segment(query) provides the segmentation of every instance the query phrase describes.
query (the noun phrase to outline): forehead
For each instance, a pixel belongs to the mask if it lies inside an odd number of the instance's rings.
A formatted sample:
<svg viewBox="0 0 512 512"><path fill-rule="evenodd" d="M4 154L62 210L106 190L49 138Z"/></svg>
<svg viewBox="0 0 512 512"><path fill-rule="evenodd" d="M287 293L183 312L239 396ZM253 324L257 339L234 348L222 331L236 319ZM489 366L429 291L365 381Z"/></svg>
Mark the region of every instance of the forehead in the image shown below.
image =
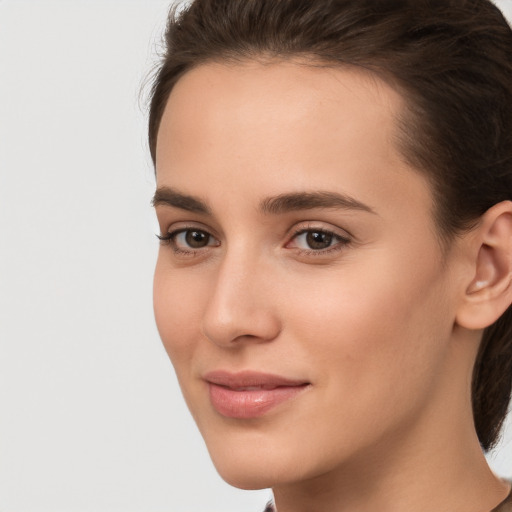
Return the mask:
<svg viewBox="0 0 512 512"><path fill-rule="evenodd" d="M254 62L250 61L231 65L214 63L202 65L186 73L176 84L167 103L158 135L158 146L178 144L176 137L191 135L196 139L204 137L213 142L212 135L216 133L220 137L232 129L238 143L243 147L243 141L254 140L260 135L265 136L267 146L274 135L279 135L281 145L289 132L288 143L300 136L315 139L332 135L328 139L341 135L350 143L346 136L352 132L355 139L363 130L369 144L371 138L377 136L393 136L395 132L395 118L403 111L403 99L397 92L373 74L356 67L330 67L291 61ZM378 130L373 133L369 131L369 126L377 126ZM351 129L341 133L340 129L350 125ZM285 127L292 129L283 133Z"/></svg>
<svg viewBox="0 0 512 512"><path fill-rule="evenodd" d="M190 71L178 81L171 94L163 116L157 140L156 165L158 186L171 186L191 194L222 198L232 190L255 203L271 194L317 189L345 192L371 206L373 201L403 201L412 188L427 188L424 177L409 167L398 151L396 120L404 109L404 99L392 87L371 73L352 67L327 67L280 61L267 63L253 62L233 64L204 64ZM424 202L430 211L430 193Z"/></svg>

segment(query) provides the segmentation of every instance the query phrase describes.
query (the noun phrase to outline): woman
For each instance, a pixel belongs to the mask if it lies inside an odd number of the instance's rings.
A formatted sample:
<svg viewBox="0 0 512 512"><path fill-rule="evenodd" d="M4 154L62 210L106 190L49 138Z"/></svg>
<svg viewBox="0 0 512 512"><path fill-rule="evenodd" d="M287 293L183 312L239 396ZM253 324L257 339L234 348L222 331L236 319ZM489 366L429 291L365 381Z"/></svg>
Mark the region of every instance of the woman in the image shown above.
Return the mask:
<svg viewBox="0 0 512 512"><path fill-rule="evenodd" d="M272 487L278 512L395 511L503 512L511 510L510 485L493 476L482 454L496 443L511 395L512 361L512 32L498 9L486 0L324 0L196 0L178 16L171 14L166 37L167 50L153 88L148 137L158 180L154 200L161 231L161 245L155 274L154 303L158 329L175 368L182 390L218 471L229 484L248 489Z"/></svg>

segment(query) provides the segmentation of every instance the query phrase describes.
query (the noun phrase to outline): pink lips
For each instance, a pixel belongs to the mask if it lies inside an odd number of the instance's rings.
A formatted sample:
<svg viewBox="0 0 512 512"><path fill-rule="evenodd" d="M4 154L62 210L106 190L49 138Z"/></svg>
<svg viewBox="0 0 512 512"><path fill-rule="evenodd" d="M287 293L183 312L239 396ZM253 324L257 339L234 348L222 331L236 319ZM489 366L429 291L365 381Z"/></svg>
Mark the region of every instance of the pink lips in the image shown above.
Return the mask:
<svg viewBox="0 0 512 512"><path fill-rule="evenodd" d="M292 380L274 375L249 371L237 373L231 373L224 371L215 371L207 374L203 377L208 384L211 403L218 413L226 417L243 419L247 419L259 417L280 404L294 397L308 387L308 382Z"/></svg>

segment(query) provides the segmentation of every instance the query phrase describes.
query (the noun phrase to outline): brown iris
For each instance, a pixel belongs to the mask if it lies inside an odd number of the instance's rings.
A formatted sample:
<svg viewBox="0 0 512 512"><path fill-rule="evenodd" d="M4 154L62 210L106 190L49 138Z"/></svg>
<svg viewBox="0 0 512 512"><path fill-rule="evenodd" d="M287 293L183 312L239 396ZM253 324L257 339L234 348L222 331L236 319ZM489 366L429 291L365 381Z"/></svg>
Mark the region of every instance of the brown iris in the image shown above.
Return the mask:
<svg viewBox="0 0 512 512"><path fill-rule="evenodd" d="M306 241L308 246L312 249L320 250L327 248L331 245L333 237L332 233L328 233L320 231L309 231L306 236Z"/></svg>
<svg viewBox="0 0 512 512"><path fill-rule="evenodd" d="M210 239L210 235L206 232L195 230L188 230L185 235L185 239L188 246L191 248L197 249L202 248L208 245Z"/></svg>

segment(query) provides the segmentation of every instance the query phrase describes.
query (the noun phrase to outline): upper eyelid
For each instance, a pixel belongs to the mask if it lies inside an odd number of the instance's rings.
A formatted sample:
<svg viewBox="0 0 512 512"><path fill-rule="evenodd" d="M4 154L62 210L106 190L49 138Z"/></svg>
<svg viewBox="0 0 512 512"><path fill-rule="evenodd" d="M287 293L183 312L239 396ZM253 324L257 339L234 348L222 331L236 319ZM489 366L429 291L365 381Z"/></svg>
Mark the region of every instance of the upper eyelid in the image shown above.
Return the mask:
<svg viewBox="0 0 512 512"><path fill-rule="evenodd" d="M214 237L218 239L219 237L217 230L216 230L211 227L206 225L199 221L175 221L173 222L163 222L159 223L160 227L161 234L165 235L182 231L193 230L203 231Z"/></svg>
<svg viewBox="0 0 512 512"><path fill-rule="evenodd" d="M185 227L180 227L173 229L168 230L165 235L172 239L173 238L182 233L189 231L197 231L205 233L212 238L220 242L219 238L208 229L203 228L195 226L187 226Z"/></svg>
<svg viewBox="0 0 512 512"><path fill-rule="evenodd" d="M285 244L289 243L295 236L308 231L319 231L332 234L342 239L349 239L353 241L354 237L346 228L342 228L325 221L317 220L303 220L295 223L282 234L285 239ZM166 236L170 234L176 234L183 231L192 230L204 231L214 238L220 241L222 235L215 229L199 221L176 221L169 223L161 222L160 236Z"/></svg>
<svg viewBox="0 0 512 512"><path fill-rule="evenodd" d="M327 233L331 233L334 235L344 239L353 239L354 237L351 232L344 228L339 227L324 221L303 221L301 222L295 223L293 227L289 231L289 236L295 236L301 233L309 231L319 231Z"/></svg>
<svg viewBox="0 0 512 512"><path fill-rule="evenodd" d="M296 236L304 233L311 232L318 232L331 234L342 238L348 237L348 232L345 236L341 234L336 230L322 227L308 227L304 228L299 228L292 232L292 235Z"/></svg>

